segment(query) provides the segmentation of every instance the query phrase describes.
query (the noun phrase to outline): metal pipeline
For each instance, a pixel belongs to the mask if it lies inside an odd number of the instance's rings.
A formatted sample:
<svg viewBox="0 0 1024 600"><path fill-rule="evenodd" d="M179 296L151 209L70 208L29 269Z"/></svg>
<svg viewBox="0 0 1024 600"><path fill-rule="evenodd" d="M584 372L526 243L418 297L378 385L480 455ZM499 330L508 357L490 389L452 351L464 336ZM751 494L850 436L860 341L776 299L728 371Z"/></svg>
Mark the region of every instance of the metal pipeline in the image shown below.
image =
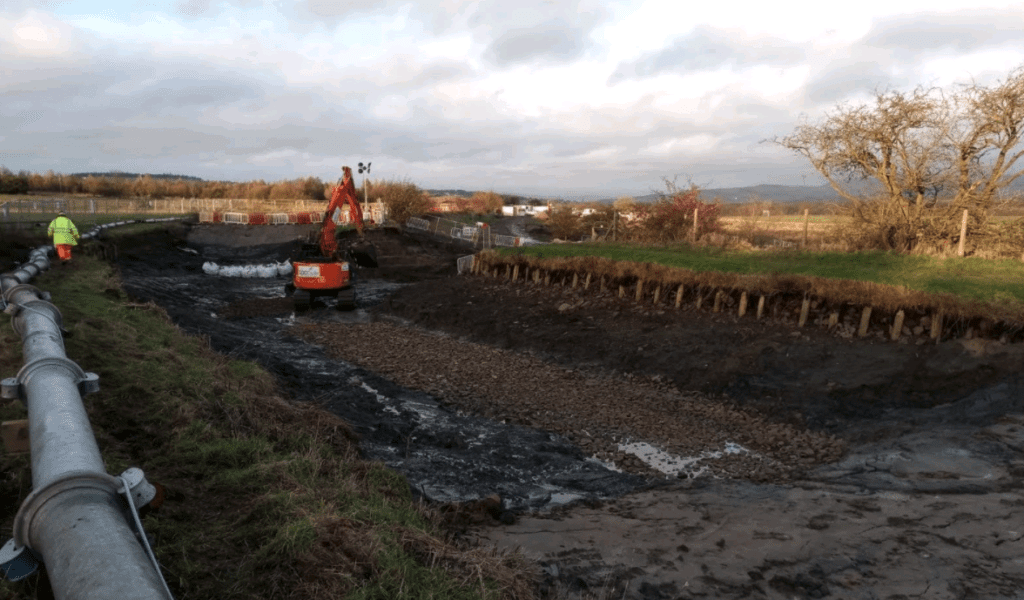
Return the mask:
<svg viewBox="0 0 1024 600"><path fill-rule="evenodd" d="M33 249L27 262L0 277L0 297L15 330L22 337L24 365L15 377L2 381L2 397L23 399L28 408L33 490L23 503L15 519L13 546L27 548L44 562L56 600L133 599L164 599L170 597L160 573L139 539L129 522L128 505L119 495L123 490L122 480L107 474L81 396L98 389L98 377L86 372L66 356L61 314L45 293L27 283L49 267L50 246ZM100 231L95 229L81 238L90 239Z"/></svg>

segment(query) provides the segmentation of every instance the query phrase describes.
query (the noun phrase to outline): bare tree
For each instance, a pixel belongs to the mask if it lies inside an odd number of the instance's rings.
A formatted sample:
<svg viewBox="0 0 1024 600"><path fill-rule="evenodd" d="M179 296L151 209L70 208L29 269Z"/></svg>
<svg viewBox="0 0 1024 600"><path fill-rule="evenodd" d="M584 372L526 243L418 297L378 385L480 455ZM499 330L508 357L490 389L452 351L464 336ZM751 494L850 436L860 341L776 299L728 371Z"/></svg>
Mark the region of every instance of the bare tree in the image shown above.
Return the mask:
<svg viewBox="0 0 1024 600"><path fill-rule="evenodd" d="M920 87L911 92L876 92L873 105L840 106L818 124L803 124L790 136L769 140L803 155L841 197L848 201L853 221L872 234L881 247L906 250L925 239L958 237L961 210L970 209L972 230L983 226L998 194L1022 174L1012 169L1024 151L1018 149L1024 129L1024 68L1018 68L1004 81L989 89L976 84L964 85L950 94ZM865 186L857 183L865 181L874 185Z"/></svg>

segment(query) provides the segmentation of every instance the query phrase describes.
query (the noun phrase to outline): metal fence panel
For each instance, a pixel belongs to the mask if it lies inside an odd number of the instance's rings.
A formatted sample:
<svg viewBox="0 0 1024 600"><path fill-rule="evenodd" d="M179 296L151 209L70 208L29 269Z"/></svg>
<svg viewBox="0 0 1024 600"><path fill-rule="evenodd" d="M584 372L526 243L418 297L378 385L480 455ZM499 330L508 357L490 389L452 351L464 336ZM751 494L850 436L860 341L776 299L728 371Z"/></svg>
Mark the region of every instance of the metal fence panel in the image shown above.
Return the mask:
<svg viewBox="0 0 1024 600"><path fill-rule="evenodd" d="M424 230L428 230L430 227L430 222L426 219L411 217L406 221L406 227L411 229Z"/></svg>
<svg viewBox="0 0 1024 600"><path fill-rule="evenodd" d="M223 223L242 224L248 224L248 213L236 213L232 212L230 213L223 213Z"/></svg>

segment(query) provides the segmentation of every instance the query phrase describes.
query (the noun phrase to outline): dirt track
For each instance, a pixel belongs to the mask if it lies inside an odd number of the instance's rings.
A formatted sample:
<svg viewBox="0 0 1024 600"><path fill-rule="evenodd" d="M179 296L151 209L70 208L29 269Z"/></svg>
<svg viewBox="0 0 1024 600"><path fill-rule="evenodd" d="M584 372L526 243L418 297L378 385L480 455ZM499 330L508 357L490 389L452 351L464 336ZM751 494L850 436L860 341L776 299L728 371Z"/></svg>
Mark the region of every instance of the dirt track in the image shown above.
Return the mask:
<svg viewBox="0 0 1024 600"><path fill-rule="evenodd" d="M920 346L835 338L826 332L697 311L637 306L614 297L579 297L569 290L454 276L456 249L393 235L380 241L391 259L386 270L359 273L365 283L385 278L413 284L366 297L353 316L324 310L289 322L287 304L275 297L254 298L241 283L207 280L197 270L203 258L175 251L175 243L121 253L126 285L134 294L166 304L177 323L210 336L216 347L261 359L286 382L312 394L350 385L324 404L349 415L375 448L398 445L400 452L379 454L414 480L433 475L450 488L478 475L474 460L492 477L519 478L531 462L564 461L570 454L552 437L536 436L515 423L562 434L589 455L650 478L656 471L630 454L629 442L646 442L671 454L660 467L698 476L687 480L656 478L657 487L603 502L588 501L541 515L522 515L514 525L492 525L472 530L479 539L502 546L520 546L545 566L547 588L619 598L1024 598L1024 377L1018 374L1023 352L1017 345L954 341ZM420 430L376 426L387 417L374 397L402 398L414 394L420 408L428 404L424 391L462 413L508 421L509 425L490 425L480 438L512 440L504 446L478 446L461 425L424 441L411 434ZM349 366L313 387L300 364L329 364L292 338L313 339ZM572 479L609 489L624 482L589 466ZM182 280L211 296L202 306L181 298ZM200 252L233 256L228 242L200 245ZM458 453L458 460L430 461L436 449ZM263 250L245 256L282 258L281 250ZM256 328L268 331L266 345L252 336ZM749 451L730 454L730 441Z"/></svg>

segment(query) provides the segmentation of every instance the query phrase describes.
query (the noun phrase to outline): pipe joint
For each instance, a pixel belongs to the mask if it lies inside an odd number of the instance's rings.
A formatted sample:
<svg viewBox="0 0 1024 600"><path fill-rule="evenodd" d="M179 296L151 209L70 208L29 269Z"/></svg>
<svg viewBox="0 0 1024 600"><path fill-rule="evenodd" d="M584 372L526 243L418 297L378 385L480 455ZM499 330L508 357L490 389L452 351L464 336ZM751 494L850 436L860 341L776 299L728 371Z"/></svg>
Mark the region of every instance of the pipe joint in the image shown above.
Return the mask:
<svg viewBox="0 0 1024 600"><path fill-rule="evenodd" d="M37 516L44 511L45 506L64 494L74 494L84 491L92 490L109 493L113 497L117 497L121 486L121 480L105 473L80 471L69 473L65 476L31 492L22 504L15 518L14 527L14 541L17 546L32 548L33 532L37 522Z"/></svg>
<svg viewBox="0 0 1024 600"><path fill-rule="evenodd" d="M7 399L20 399L23 403L27 401L27 395L24 389L35 373L42 369L48 369L52 367L64 369L76 383L80 396L84 396L99 391L99 377L96 373L86 372L72 360L66 358L50 356L38 359L23 366L16 377L3 379L0 383L0 398Z"/></svg>
<svg viewBox="0 0 1024 600"><path fill-rule="evenodd" d="M49 292L43 292L33 285L22 283L3 290L3 298L8 304L8 308L4 311L13 317L20 311L21 303L16 303L12 300L16 294L23 293L32 293L40 300L50 301L53 298Z"/></svg>

